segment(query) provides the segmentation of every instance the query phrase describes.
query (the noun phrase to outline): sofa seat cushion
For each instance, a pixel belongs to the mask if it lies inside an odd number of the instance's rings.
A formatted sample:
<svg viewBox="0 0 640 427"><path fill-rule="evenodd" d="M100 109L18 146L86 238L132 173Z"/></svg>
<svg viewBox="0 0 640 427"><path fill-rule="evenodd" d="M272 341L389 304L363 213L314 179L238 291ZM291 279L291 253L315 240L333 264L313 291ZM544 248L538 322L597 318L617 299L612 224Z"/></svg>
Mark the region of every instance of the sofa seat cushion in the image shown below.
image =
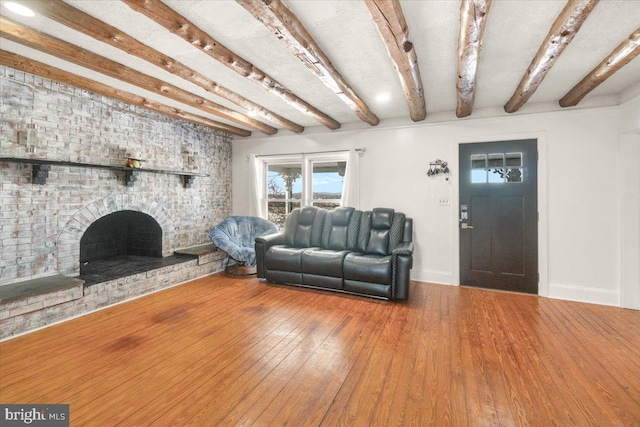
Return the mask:
<svg viewBox="0 0 640 427"><path fill-rule="evenodd" d="M372 254L354 253L349 253L345 258L343 266L344 277L345 281L350 280L361 282L367 282L388 285L391 283L391 270L392 258L390 255L384 256Z"/></svg>
<svg viewBox="0 0 640 427"><path fill-rule="evenodd" d="M302 255L302 273L334 277L342 277L343 271L343 263L344 259L349 252L348 250L339 251L320 249L306 249Z"/></svg>
<svg viewBox="0 0 640 427"><path fill-rule="evenodd" d="M274 245L268 249L265 255L265 267L269 270L276 270L301 273L301 259L303 252L310 248L299 248L283 245Z"/></svg>

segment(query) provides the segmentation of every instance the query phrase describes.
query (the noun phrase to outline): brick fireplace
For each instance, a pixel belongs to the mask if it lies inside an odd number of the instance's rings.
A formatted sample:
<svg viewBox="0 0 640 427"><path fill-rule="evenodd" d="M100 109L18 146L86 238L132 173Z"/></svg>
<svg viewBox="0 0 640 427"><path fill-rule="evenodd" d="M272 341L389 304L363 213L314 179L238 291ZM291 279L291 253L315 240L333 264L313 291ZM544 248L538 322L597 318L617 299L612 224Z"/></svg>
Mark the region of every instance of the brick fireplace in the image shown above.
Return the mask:
<svg viewBox="0 0 640 427"><path fill-rule="evenodd" d="M31 165L0 161L0 293L2 286L59 274L71 277L80 276L81 264L93 260L81 258L81 242L93 223L98 223L97 229L112 230L112 220L123 223L122 211L139 218L150 217L157 226L155 231L145 231L146 235L156 233L155 254L165 257L172 255L175 250L207 243L208 230L231 214L231 136L223 132L160 115L138 107L43 78L0 66L2 121L0 125L0 157L34 157L38 159L120 166L125 164L125 151L134 148L143 152L142 167L148 169L187 170L209 176L196 176L188 187L182 184L181 177L168 174L142 173L131 186L126 185L124 172L109 170L52 165L44 186L33 183ZM221 269L221 261L203 267L196 260L192 272L175 273L182 269L174 266L143 275L154 282L133 293L126 289L127 284L139 278L124 278L115 284L119 297L102 296L98 307L146 292ZM36 154L29 154L17 138L18 127L32 123L38 126L38 148ZM25 321L26 313L10 316L0 310L0 327L13 333L21 332L11 324ZM55 304L51 307L77 315L80 311ZM41 326L43 322L39 320L24 326L23 330ZM126 232L143 227L133 219ZM83 297L102 290L85 288ZM41 316L57 319L51 310ZM96 304L88 304L84 309L94 309ZM85 304L76 298L74 306ZM166 279L156 278L158 274L166 275Z"/></svg>

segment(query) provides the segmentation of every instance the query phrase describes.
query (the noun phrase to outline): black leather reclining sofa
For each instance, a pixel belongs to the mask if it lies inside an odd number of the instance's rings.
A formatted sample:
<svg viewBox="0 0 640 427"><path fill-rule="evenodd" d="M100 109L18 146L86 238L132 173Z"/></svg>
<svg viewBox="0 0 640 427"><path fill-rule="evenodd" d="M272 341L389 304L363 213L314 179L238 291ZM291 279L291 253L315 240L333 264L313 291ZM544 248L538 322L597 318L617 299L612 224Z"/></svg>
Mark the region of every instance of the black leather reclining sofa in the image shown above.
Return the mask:
<svg viewBox="0 0 640 427"><path fill-rule="evenodd" d="M412 235L413 221L402 213L386 208L379 208L364 212L347 207L339 207L332 211L314 207L305 207L293 211L287 216L284 230L278 233L256 238L255 243L257 267L257 277L266 279L271 282L297 285L394 300L407 300L409 291L410 271L412 267L413 251Z"/></svg>

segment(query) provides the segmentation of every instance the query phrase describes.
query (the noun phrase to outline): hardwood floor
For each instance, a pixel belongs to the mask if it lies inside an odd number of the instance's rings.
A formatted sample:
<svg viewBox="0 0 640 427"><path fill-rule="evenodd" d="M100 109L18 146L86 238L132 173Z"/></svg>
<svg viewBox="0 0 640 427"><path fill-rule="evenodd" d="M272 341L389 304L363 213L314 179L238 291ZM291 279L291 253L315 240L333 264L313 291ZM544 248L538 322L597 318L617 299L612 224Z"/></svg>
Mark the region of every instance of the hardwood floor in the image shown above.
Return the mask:
<svg viewBox="0 0 640 427"><path fill-rule="evenodd" d="M262 283L255 279L237 279L214 275L27 335L0 344L0 403L69 403L72 426L130 426L301 425L526 426L640 426L640 312L515 294L412 282L409 303L393 303Z"/></svg>

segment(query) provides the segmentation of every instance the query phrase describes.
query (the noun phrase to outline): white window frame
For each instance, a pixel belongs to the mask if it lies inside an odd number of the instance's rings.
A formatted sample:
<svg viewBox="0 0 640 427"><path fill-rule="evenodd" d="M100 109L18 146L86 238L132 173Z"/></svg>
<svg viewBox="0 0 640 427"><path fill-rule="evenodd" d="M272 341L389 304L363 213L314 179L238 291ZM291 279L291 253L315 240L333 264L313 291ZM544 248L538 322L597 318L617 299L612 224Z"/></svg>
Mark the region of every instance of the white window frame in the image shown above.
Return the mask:
<svg viewBox="0 0 640 427"><path fill-rule="evenodd" d="M268 171L270 165L297 164L301 164L302 193L300 199L284 200L289 201L300 202L300 207L311 206L315 203L324 202L333 202L341 205L341 199L313 199L313 167L314 163L329 162L348 162L349 156L349 151L340 152L301 154L280 155L268 156L261 156L262 182L261 196L262 204L262 211L268 218L268 205L269 201L276 202L282 202L282 199L269 199L267 186L268 184ZM341 193L344 194L344 185Z"/></svg>

